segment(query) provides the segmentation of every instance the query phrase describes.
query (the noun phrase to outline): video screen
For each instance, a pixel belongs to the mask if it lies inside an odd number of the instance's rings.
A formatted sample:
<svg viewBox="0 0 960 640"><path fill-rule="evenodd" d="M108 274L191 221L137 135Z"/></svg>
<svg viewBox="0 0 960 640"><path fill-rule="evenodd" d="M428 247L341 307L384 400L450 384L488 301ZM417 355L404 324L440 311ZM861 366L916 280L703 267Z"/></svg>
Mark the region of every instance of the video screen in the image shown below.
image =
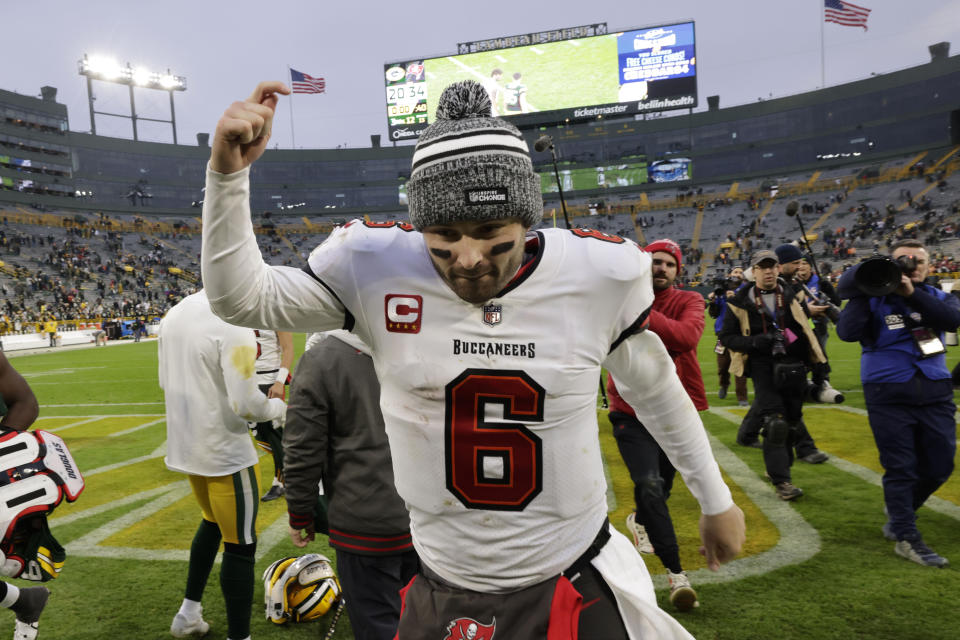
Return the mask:
<svg viewBox="0 0 960 640"><path fill-rule="evenodd" d="M697 101L695 38L694 22L688 22L512 48L390 63L384 66L387 119L390 139L396 141L414 139L433 121L438 100L444 88L455 81L472 78L483 84L489 93L495 116L516 119L517 126L526 126L696 107Z"/></svg>

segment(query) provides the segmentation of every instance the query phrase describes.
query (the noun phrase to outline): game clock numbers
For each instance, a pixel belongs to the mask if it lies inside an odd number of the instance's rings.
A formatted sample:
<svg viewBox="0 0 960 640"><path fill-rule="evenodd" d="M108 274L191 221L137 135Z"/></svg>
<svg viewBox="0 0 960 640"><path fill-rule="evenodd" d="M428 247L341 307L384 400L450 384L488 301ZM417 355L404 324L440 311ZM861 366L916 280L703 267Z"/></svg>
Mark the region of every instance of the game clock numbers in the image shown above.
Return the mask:
<svg viewBox="0 0 960 640"><path fill-rule="evenodd" d="M394 140L413 139L428 125L428 93L424 67L422 61L409 61L392 65L387 65L385 69L387 114L391 138Z"/></svg>
<svg viewBox="0 0 960 640"><path fill-rule="evenodd" d="M392 127L400 125L420 125L419 129L427 124L427 92L426 83L409 83L391 86L387 86L387 111L389 122Z"/></svg>

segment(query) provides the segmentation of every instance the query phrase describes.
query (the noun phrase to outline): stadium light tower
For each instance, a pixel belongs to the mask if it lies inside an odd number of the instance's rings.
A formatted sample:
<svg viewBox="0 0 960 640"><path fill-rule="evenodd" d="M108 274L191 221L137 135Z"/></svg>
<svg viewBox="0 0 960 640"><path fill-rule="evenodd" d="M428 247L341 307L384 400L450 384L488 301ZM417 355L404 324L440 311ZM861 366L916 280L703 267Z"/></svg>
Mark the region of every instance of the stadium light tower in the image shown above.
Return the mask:
<svg viewBox="0 0 960 640"><path fill-rule="evenodd" d="M174 91L186 91L186 78L182 76L174 76L168 69L165 73L157 72L141 67L134 68L128 63L123 67L115 59L99 56L89 56L85 53L78 63L79 73L87 78L88 100L92 134L96 135L95 114L132 119L133 139L138 140L137 120L142 120L167 123L171 124L174 144L177 144L174 103ZM92 84L93 80L127 85L129 89L131 115L95 111ZM170 119L166 120L142 117L136 114L134 89L137 87L167 91L169 95L170 107Z"/></svg>

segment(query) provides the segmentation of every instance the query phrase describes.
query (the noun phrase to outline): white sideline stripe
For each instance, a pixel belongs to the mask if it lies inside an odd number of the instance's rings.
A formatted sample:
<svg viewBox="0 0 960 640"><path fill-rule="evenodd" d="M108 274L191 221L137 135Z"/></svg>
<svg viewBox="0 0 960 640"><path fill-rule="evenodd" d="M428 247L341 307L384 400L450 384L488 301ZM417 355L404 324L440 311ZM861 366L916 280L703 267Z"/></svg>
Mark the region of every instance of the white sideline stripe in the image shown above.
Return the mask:
<svg viewBox="0 0 960 640"><path fill-rule="evenodd" d="M75 407L98 407L121 406L135 406L158 405L163 405L165 402L131 402L109 403L104 403L88 403L66 404L48 404L40 405L40 408Z"/></svg>
<svg viewBox="0 0 960 640"><path fill-rule="evenodd" d="M51 433L55 433L66 429L86 424L100 420L103 416L92 416L82 420L57 427L45 430Z"/></svg>
<svg viewBox="0 0 960 640"><path fill-rule="evenodd" d="M155 425L166 422L166 417L148 422L125 430L112 433L108 434L108 437L116 437L129 434Z"/></svg>
<svg viewBox="0 0 960 640"><path fill-rule="evenodd" d="M761 478L729 448L712 435L708 434L713 451L718 463L732 480L737 484L776 527L781 537L773 548L752 556L734 560L724 565L719 572L715 573L705 568L687 572L695 584L731 582L751 576L762 575L781 567L804 562L820 552L821 542L818 532L788 503L777 499L770 484ZM732 422L739 424L743 418L725 409L711 407L710 412ZM656 588L665 588L669 586L667 576L657 574L653 577Z"/></svg>
<svg viewBox="0 0 960 640"><path fill-rule="evenodd" d="M80 511L75 511L61 517L55 517L50 519L50 523L59 525L66 524L88 517L102 513L124 505L130 504L168 492L172 491L172 484L168 484L119 498L110 502ZM181 484L188 484L187 481L180 481Z"/></svg>

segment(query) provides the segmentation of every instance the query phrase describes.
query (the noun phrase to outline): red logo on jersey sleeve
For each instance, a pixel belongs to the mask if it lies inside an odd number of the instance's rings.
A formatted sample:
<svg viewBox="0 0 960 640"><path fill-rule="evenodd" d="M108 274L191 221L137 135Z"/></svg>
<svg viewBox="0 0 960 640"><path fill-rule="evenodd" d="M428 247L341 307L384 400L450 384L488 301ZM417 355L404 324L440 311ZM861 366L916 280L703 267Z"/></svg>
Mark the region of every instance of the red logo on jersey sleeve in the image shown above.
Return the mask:
<svg viewBox="0 0 960 640"><path fill-rule="evenodd" d="M423 304L422 297L418 295L394 294L388 294L385 298L385 319L387 331L391 332L416 334L420 332Z"/></svg>

